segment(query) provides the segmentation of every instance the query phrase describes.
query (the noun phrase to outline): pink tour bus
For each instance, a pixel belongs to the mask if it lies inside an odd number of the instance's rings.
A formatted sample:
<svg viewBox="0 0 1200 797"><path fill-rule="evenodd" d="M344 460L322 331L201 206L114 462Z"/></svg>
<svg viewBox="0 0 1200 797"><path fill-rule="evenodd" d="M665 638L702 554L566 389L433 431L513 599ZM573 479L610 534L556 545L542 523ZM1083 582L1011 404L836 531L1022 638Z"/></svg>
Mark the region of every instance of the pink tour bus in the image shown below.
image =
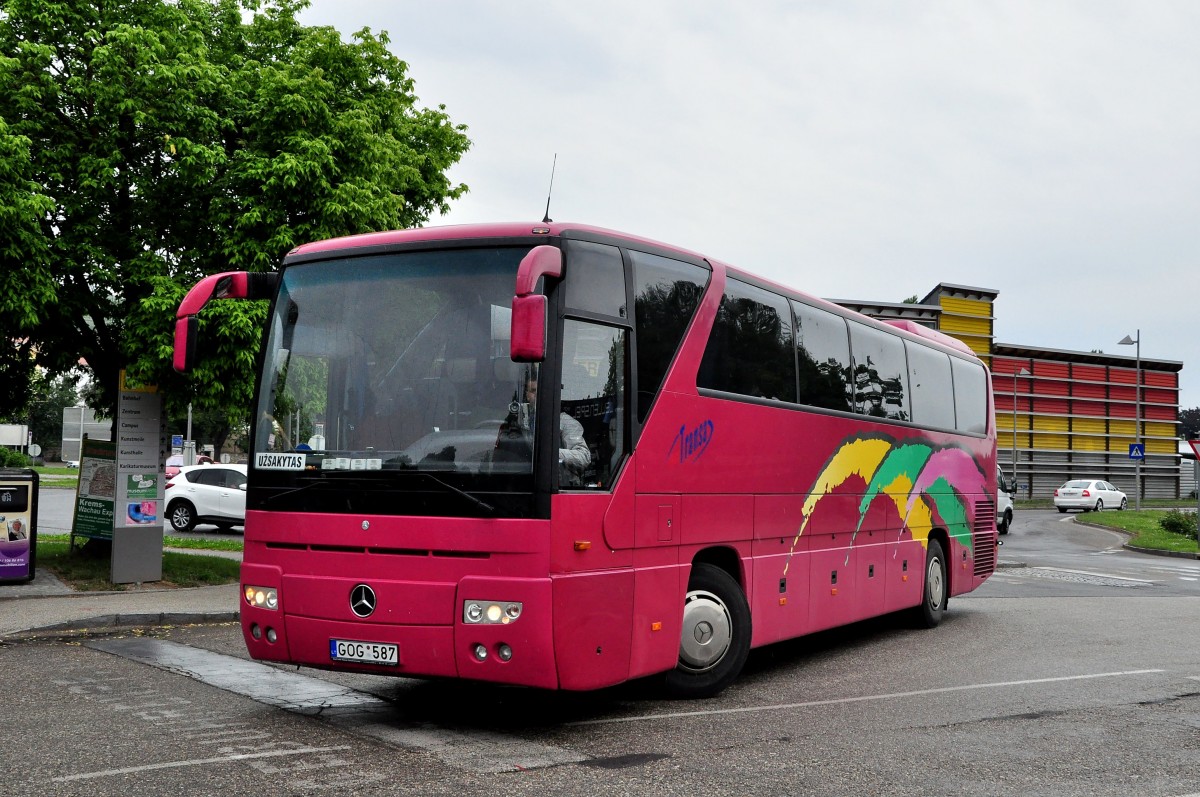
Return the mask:
<svg viewBox="0 0 1200 797"><path fill-rule="evenodd" d="M289 253L276 274L225 273L205 278L190 291L177 313L174 367L189 369L202 307L214 299L271 299L263 341L248 486L240 623L250 654L257 659L402 676L462 678L551 689L588 690L659 673L673 695L713 696L737 677L751 648L888 613L907 612L919 625L936 626L951 596L975 590L994 570L996 555L995 429L988 371L962 342L908 322L882 323L688 251L600 228L549 222L429 228L355 236L305 245Z"/></svg>

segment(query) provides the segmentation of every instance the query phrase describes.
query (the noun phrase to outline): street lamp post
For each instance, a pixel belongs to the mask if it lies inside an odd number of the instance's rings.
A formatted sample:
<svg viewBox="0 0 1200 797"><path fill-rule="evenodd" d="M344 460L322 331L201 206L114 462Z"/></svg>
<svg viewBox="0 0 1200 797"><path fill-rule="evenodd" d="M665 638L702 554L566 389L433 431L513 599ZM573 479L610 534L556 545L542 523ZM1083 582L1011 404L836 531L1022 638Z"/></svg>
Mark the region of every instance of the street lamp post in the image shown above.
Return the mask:
<svg viewBox="0 0 1200 797"><path fill-rule="evenodd" d="M1013 406L1012 410L1013 426L1012 451L1012 470L1013 492L1017 492L1017 401L1018 385L1017 380L1019 376L1027 376L1031 374L1026 368L1022 367L1017 371L1013 371Z"/></svg>
<svg viewBox="0 0 1200 797"><path fill-rule="evenodd" d="M1135 373L1135 444L1141 444L1141 382L1142 384L1140 361L1140 329L1137 329L1134 339L1127 335L1117 344L1122 345L1135 345L1135 360L1136 364ZM1140 510L1140 495L1142 490L1141 479L1141 457L1134 459L1135 467L1135 510Z"/></svg>

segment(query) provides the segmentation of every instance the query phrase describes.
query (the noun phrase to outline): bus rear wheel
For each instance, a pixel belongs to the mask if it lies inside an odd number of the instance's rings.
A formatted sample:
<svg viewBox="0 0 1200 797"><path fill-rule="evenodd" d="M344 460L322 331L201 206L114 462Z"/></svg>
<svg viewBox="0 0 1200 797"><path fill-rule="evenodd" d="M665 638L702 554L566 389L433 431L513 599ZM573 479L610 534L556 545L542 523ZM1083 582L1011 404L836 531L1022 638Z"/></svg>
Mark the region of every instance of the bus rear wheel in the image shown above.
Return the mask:
<svg viewBox="0 0 1200 797"><path fill-rule="evenodd" d="M934 538L928 540L922 604L914 612L914 618L918 626L928 628L937 627L948 604L948 582L945 556L940 542Z"/></svg>
<svg viewBox="0 0 1200 797"><path fill-rule="evenodd" d="M736 580L723 570L713 565L701 563L693 567L685 600L679 658L676 668L666 675L666 687L673 696L690 699L711 697L726 688L739 674L748 656L751 634L751 616L745 596Z"/></svg>

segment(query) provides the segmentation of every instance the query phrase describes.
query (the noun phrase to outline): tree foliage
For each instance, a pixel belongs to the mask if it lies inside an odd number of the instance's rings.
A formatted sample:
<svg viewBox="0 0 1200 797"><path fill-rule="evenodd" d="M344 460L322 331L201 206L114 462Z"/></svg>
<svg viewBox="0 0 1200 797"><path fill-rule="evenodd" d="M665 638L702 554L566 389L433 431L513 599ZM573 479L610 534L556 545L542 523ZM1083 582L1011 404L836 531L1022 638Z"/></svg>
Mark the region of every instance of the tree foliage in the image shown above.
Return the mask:
<svg viewBox="0 0 1200 797"><path fill-rule="evenodd" d="M198 408L244 414L253 394L252 375L266 309L261 303L219 302L201 315L202 335L212 346L189 379L169 369L174 312L188 288L205 275L230 270L271 271L294 245L331 236L419 225L467 190L445 176L470 145L463 126L452 124L444 108L420 108L406 64L388 50L388 36L364 29L346 43L333 28L300 26L296 18L308 0L0 0L0 334L27 347L4 361L36 351L36 362L54 373L66 372L83 358L93 373L99 412L114 412L118 372L125 367L134 382L158 383L172 412L192 401Z"/></svg>
<svg viewBox="0 0 1200 797"><path fill-rule="evenodd" d="M1183 439L1189 440L1200 439L1200 408L1191 408L1187 409L1180 409L1178 418L1179 436Z"/></svg>
<svg viewBox="0 0 1200 797"><path fill-rule="evenodd" d="M0 420L9 423L28 425L33 441L42 447L42 456L48 459L59 459L63 429L63 408L77 406L79 401L78 374L66 374L54 377L44 372L34 374L22 388L22 395L15 401L13 409L6 413L0 413Z"/></svg>

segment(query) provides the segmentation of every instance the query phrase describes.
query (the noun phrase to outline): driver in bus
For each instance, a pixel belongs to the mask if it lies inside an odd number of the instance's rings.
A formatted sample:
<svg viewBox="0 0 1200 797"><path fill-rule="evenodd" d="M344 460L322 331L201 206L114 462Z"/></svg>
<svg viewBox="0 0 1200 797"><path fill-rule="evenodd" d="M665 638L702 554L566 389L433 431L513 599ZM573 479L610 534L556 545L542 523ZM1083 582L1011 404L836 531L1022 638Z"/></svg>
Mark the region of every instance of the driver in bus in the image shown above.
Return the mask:
<svg viewBox="0 0 1200 797"><path fill-rule="evenodd" d="M560 440L559 455L559 464L565 481L574 486L581 484L584 472L591 462L591 452L584 438L584 427L575 419L565 412L560 412L559 421ZM535 425L537 398L537 374L529 373L524 384L525 401L516 405L510 413L510 418L501 430L501 437L511 433L515 426L527 440L531 437L531 432Z"/></svg>

